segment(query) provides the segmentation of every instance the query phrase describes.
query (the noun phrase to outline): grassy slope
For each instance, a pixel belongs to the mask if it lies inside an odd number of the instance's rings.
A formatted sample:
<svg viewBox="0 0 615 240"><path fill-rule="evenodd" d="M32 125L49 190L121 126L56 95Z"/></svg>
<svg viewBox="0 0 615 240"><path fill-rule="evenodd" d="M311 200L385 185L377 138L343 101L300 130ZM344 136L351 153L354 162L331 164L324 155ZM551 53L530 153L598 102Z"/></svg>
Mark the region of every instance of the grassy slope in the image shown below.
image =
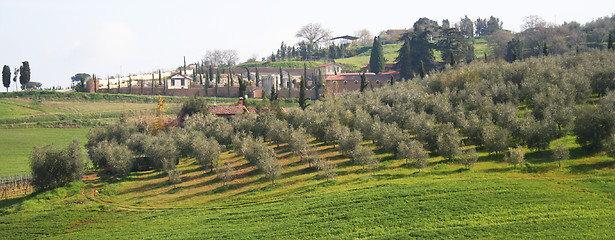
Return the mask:
<svg viewBox="0 0 615 240"><path fill-rule="evenodd" d="M278 67L287 68L304 68L304 62L308 68L312 68L323 64L323 62L315 61L283 61L279 62L266 62L246 63L234 66L232 67L235 68L253 67L256 66L261 67L265 67L280 68Z"/></svg>
<svg viewBox="0 0 615 240"><path fill-rule="evenodd" d="M361 66L369 64L369 57L371 53L371 50L365 52L354 57L347 58L341 59L336 59L336 62L347 64L354 66L356 71ZM476 58L480 59L484 58L485 51L488 55L491 55L491 50L488 45L486 39L482 37L477 37L474 42L475 54ZM398 55L397 51L401 48L402 44L390 44L383 46L384 54L387 61L385 62L393 62ZM441 53L438 51L434 51L434 56L437 61L441 61Z"/></svg>
<svg viewBox="0 0 615 240"><path fill-rule="evenodd" d="M0 154L0 176L14 175L29 172L29 157L35 145L41 146L53 144L58 147L65 147L75 138L79 140L83 145L87 141L86 136L90 128L27 128L25 129L0 129L0 143L0 147L2 154Z"/></svg>
<svg viewBox="0 0 615 240"><path fill-rule="evenodd" d="M338 176L335 181L325 181L305 163L301 163L282 146L277 152L284 165L282 176L274 186L242 158L231 152L224 152L221 160L230 162L235 166L234 179L227 188L210 173L187 159L177 167L183 171L183 182L174 187L168 184L165 176L155 171L135 173L122 182L104 185L96 188L109 204L79 195L79 189L58 190L20 199L0 201L0 231L14 238L39 238L44 236L70 239L111 238L201 238L208 235L217 238L364 238L368 237L391 238L559 238L613 238L611 226L615 219L615 161L601 154L595 155L586 153L575 144L573 137L566 137L566 141L571 149L571 160L565 161L560 169L549 158L549 152L528 152L527 157L532 166L515 169L501 161L501 156L490 156L482 152L480 161L472 170L465 170L457 164L447 162L438 157L430 158L430 165L423 174L386 153L375 152L383 162L377 171L366 170L352 164L330 146L316 145L323 157L329 158L338 165ZM85 204L72 204L85 199ZM92 186L86 186L88 193Z"/></svg>

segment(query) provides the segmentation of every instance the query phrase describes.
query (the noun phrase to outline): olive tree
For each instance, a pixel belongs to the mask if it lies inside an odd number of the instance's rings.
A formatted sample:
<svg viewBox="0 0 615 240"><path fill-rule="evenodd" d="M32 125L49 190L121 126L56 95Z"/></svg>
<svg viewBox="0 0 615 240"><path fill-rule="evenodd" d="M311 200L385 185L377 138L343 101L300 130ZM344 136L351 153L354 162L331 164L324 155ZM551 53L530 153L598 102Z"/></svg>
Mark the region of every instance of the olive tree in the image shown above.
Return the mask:
<svg viewBox="0 0 615 240"><path fill-rule="evenodd" d="M209 166L211 172L213 168L217 166L218 159L221 153L221 147L215 139L202 136L199 136L192 139L191 152L191 156L195 158L201 165L205 166Z"/></svg>
<svg viewBox="0 0 615 240"><path fill-rule="evenodd" d="M411 140L409 141L404 141L399 144L397 154L398 158L400 158L405 159L406 163L407 164L408 164L408 160L412 160L427 159L429 156L427 152L421 143L415 140Z"/></svg>
<svg viewBox="0 0 615 240"><path fill-rule="evenodd" d="M504 161L513 164L514 168L518 167L516 166L525 162L525 150L523 147L519 146L515 148L509 148L508 153L504 158Z"/></svg>
<svg viewBox="0 0 615 240"><path fill-rule="evenodd" d="M374 168L378 166L379 165L379 161L375 158L375 155L373 151L369 148L365 146L360 146L356 148L355 148L353 152L352 153L352 161L356 163L361 165L364 169L366 164Z"/></svg>
<svg viewBox="0 0 615 240"><path fill-rule="evenodd" d="M466 168L470 168L474 166L474 165L478 160L478 155L475 149L473 148L469 148L471 149L464 150L459 159L460 163L466 167Z"/></svg>
<svg viewBox="0 0 615 240"><path fill-rule="evenodd" d="M216 170L217 178L223 181L224 186L226 186L228 182L232 180L232 173L234 170L233 165L228 162L224 162L221 166L217 167Z"/></svg>
<svg viewBox="0 0 615 240"><path fill-rule="evenodd" d="M460 154L460 150L461 138L458 132L450 122L445 125L441 126L438 134L437 141L438 151L437 149L438 154L449 160L449 161L453 161L455 157Z"/></svg>
<svg viewBox="0 0 615 240"><path fill-rule="evenodd" d="M51 189L59 187L69 182L81 180L84 169L84 163L81 154L80 143L76 140L74 140L66 149L59 149L53 145L49 145L42 147L35 146L32 154L30 158L31 160L30 165L32 173L32 185L38 190Z"/></svg>
<svg viewBox="0 0 615 240"><path fill-rule="evenodd" d="M570 156L569 150L564 142L558 141L553 144L553 146L552 150L553 158L555 161L558 161L558 167L561 167L561 161L570 159L569 158L569 154Z"/></svg>

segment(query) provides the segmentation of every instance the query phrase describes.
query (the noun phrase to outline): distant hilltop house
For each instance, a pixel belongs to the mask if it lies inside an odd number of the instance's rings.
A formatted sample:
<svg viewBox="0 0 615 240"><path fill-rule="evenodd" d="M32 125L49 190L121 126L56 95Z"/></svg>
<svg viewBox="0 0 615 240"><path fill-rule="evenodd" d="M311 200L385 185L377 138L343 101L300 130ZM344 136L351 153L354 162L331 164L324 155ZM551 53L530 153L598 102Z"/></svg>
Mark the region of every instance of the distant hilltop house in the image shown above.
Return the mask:
<svg viewBox="0 0 615 240"><path fill-rule="evenodd" d="M317 71L319 71L324 75L334 75L338 74L343 73L342 69L342 65L337 63L328 63L326 64L320 65L315 67L316 72Z"/></svg>

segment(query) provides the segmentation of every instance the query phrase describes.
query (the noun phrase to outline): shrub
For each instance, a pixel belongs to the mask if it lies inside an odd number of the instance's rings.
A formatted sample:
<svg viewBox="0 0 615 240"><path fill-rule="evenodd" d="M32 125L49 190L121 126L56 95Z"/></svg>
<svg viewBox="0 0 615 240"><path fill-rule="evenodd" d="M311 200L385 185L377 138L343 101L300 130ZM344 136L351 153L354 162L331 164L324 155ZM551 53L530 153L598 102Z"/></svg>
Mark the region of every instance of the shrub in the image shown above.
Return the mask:
<svg viewBox="0 0 615 240"><path fill-rule="evenodd" d="M40 190L57 188L69 182L81 180L83 176L84 164L81 154L80 143L76 140L75 140L65 149L58 149L53 145L49 145L42 147L35 146L34 151L31 156L31 169L33 178L32 183L35 189Z"/></svg>
<svg viewBox="0 0 615 240"><path fill-rule="evenodd" d="M208 110L208 105L205 99L194 96L190 98L183 103L179 112L177 116L178 122L183 123L185 119L185 117L190 116L197 113L206 114Z"/></svg>

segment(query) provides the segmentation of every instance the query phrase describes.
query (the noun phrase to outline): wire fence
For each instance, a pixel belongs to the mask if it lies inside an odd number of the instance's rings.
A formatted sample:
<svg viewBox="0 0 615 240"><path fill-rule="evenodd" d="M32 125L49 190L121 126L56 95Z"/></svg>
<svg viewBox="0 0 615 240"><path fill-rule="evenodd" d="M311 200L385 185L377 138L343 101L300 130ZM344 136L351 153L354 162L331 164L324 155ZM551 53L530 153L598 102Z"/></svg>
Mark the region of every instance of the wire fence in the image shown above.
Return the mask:
<svg viewBox="0 0 615 240"><path fill-rule="evenodd" d="M32 191L31 180L32 182L32 176L30 172L26 174L1 177L0 178L0 198L6 199L13 195L17 195L26 194Z"/></svg>

